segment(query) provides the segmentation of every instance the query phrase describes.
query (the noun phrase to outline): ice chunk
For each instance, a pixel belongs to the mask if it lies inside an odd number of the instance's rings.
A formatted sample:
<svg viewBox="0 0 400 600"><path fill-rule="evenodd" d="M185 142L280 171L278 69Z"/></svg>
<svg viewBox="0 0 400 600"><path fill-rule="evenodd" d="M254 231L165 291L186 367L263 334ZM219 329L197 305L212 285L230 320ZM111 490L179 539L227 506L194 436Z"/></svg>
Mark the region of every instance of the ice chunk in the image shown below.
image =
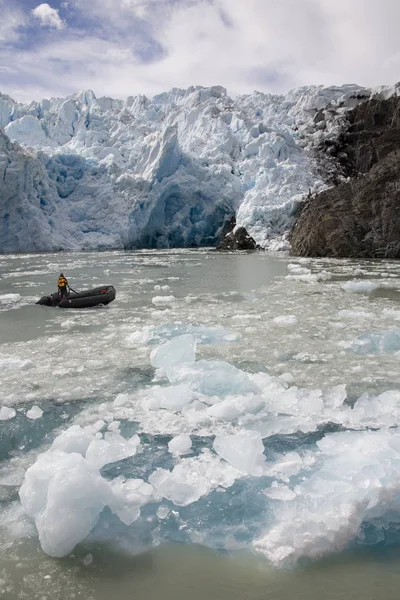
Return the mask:
<svg viewBox="0 0 400 600"><path fill-rule="evenodd" d="M366 280L362 280L360 281L349 281L341 285L342 289L347 292L360 293L365 293L369 294L370 293L379 287L379 283L377 282Z"/></svg>
<svg viewBox="0 0 400 600"><path fill-rule="evenodd" d="M17 370L24 370L29 369L34 367L34 363L29 359L21 359L17 357L12 356L0 355L0 371Z"/></svg>
<svg viewBox="0 0 400 600"><path fill-rule="evenodd" d="M224 421L232 421L239 418L241 415L250 414L261 408L265 403L262 397L251 394L246 395L232 396L211 406L207 410L208 415Z"/></svg>
<svg viewBox="0 0 400 600"><path fill-rule="evenodd" d="M296 493L285 485L283 484L278 484L278 482L274 481L269 489L264 490L264 494L268 497L272 499L288 501L292 500L296 497Z"/></svg>
<svg viewBox="0 0 400 600"><path fill-rule="evenodd" d="M169 296L156 296L152 298L152 303L157 306L168 305L169 305L175 302L175 297L171 295Z"/></svg>
<svg viewBox="0 0 400 600"><path fill-rule="evenodd" d="M0 306L4 306L17 303L21 300L21 298L20 294L15 294L9 293L11 294L6 294L0 295Z"/></svg>
<svg viewBox="0 0 400 600"><path fill-rule="evenodd" d="M60 450L66 453L79 453L84 457L90 444L95 438L92 432L77 425L73 425L56 437L51 447L52 450Z"/></svg>
<svg viewBox="0 0 400 600"><path fill-rule="evenodd" d="M263 473L262 465L265 463L264 448L260 433L253 431L243 431L230 435L217 435L214 441L213 446L218 455L237 469L243 473L259 476Z"/></svg>
<svg viewBox="0 0 400 600"><path fill-rule="evenodd" d="M162 520L167 518L170 513L170 511L167 507L163 506L161 506L157 509L156 513L157 517Z"/></svg>
<svg viewBox="0 0 400 600"><path fill-rule="evenodd" d="M29 419L34 420L36 420L42 417L43 413L43 410L38 406L34 405L31 409L27 411L26 415Z"/></svg>
<svg viewBox="0 0 400 600"><path fill-rule="evenodd" d="M19 491L22 506L26 513L34 519L39 534L39 538L43 551L47 554L54 557L61 557L69 554L78 543L85 539L93 528L103 508L112 501L113 496L109 483L102 478L95 466L91 464L79 454L74 453L68 454L55 449L40 455L35 463L27 470L24 482Z"/></svg>
<svg viewBox="0 0 400 600"><path fill-rule="evenodd" d="M369 312L361 310L358 311L354 310L341 310L338 314L339 317L353 320L364 319L370 319L374 317L374 313Z"/></svg>
<svg viewBox="0 0 400 600"><path fill-rule="evenodd" d="M343 383L339 385L334 387L326 391L323 396L323 401L326 406L336 409L340 408L343 404L347 397L346 387Z"/></svg>
<svg viewBox="0 0 400 600"><path fill-rule="evenodd" d="M93 564L93 555L89 553L84 557L83 562L82 560L84 566L89 566Z"/></svg>
<svg viewBox="0 0 400 600"><path fill-rule="evenodd" d="M274 317L272 322L279 326L291 326L297 324L298 320L296 316L297 315L283 315L281 316Z"/></svg>
<svg viewBox="0 0 400 600"><path fill-rule="evenodd" d="M196 358L196 342L193 336L189 334L185 334L163 343L152 351L150 357L152 366L156 368L165 368L182 363L194 363Z"/></svg>
<svg viewBox="0 0 400 600"><path fill-rule="evenodd" d="M192 440L188 434L181 434L174 437L168 444L168 449L171 454L176 455L181 455L186 454L191 451L192 444Z"/></svg>
<svg viewBox="0 0 400 600"><path fill-rule="evenodd" d="M218 487L228 488L241 476L240 472L232 466L222 462L217 456L211 454L210 450L206 450L198 457L183 459L171 472L165 469L158 469L149 477L149 481L159 495L169 500L178 506L187 506L198 500Z"/></svg>
<svg viewBox="0 0 400 600"><path fill-rule="evenodd" d="M159 408L169 410L173 412L176 412L181 410L193 400L194 394L187 384L183 384L165 387L161 387L154 390L153 406Z"/></svg>
<svg viewBox="0 0 400 600"><path fill-rule="evenodd" d="M345 347L349 351L359 354L374 353L396 351L400 350L400 329L392 329L394 330L366 333L362 334L355 339L347 342L342 342L341 345Z"/></svg>
<svg viewBox="0 0 400 600"><path fill-rule="evenodd" d="M301 483L294 488L295 498L284 498L276 514L276 522L254 545L275 565L294 564L302 557L317 558L342 549L361 533L363 523L372 522L375 531L388 529L391 523L399 519L400 472L398 467L400 459L400 434L394 430L387 429L380 431L355 432L351 431L329 434L317 443L319 450L315 464L317 468L311 473L303 472Z"/></svg>
<svg viewBox="0 0 400 600"><path fill-rule="evenodd" d="M4 406L0 409L0 421L10 420L16 416L16 410L13 408L11 408Z"/></svg>
<svg viewBox="0 0 400 600"><path fill-rule="evenodd" d="M113 406L116 407L124 406L125 405L129 403L130 399L128 395L126 394L122 394L122 393L117 395L113 402Z"/></svg>
<svg viewBox="0 0 400 600"><path fill-rule="evenodd" d="M201 360L191 364L177 364L167 368L166 371L168 379L172 383L184 382L188 384L191 390L209 396L216 396L221 400L229 394L246 394L251 392L258 391L256 385L252 382L247 373L244 372L230 364L222 361L211 361Z"/></svg>
<svg viewBox="0 0 400 600"><path fill-rule="evenodd" d="M129 479L127 480L123 477L119 477L111 481L111 488L114 496L109 505L111 510L116 514L123 523L129 526L140 517L140 508L153 500L153 490L152 486L141 479Z"/></svg>
<svg viewBox="0 0 400 600"><path fill-rule="evenodd" d="M127 440L121 436L118 432L113 431L105 434L105 439L98 439L96 438L91 441L86 453L86 457L88 461L99 469L100 469L107 464L113 463L135 455L140 444L140 440L139 436L135 435L131 438Z"/></svg>

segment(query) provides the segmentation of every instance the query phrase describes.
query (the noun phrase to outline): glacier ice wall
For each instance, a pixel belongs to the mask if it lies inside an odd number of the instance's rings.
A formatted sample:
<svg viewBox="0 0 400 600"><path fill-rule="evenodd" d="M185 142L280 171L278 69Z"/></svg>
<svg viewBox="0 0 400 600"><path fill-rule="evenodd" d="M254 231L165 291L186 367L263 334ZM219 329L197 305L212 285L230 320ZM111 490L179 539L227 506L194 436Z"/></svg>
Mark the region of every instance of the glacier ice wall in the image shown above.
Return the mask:
<svg viewBox="0 0 400 600"><path fill-rule="evenodd" d="M337 133L346 110L373 92L354 85L327 88L314 86L298 89L285 96L255 93L231 99L223 87L175 89L150 99L144 96L129 97L125 101L97 97L89 90L66 98L45 100L23 105L0 93L0 126L4 131L0 138L0 252L69 249L191 246L215 244L226 220L236 212L238 226L245 226L260 245L266 247L269 240L289 227L296 204L310 189L317 190L325 185L317 174L315 149L322 140Z"/></svg>

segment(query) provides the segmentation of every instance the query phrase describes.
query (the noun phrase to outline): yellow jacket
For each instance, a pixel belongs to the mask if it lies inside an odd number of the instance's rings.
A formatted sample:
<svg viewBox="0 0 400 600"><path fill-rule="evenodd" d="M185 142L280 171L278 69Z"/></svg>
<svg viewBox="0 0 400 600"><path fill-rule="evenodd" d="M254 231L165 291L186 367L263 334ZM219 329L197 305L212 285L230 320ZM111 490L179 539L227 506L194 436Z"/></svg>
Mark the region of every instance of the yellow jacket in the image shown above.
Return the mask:
<svg viewBox="0 0 400 600"><path fill-rule="evenodd" d="M58 280L58 288L66 286L68 286L68 282L66 278L64 276L60 276Z"/></svg>

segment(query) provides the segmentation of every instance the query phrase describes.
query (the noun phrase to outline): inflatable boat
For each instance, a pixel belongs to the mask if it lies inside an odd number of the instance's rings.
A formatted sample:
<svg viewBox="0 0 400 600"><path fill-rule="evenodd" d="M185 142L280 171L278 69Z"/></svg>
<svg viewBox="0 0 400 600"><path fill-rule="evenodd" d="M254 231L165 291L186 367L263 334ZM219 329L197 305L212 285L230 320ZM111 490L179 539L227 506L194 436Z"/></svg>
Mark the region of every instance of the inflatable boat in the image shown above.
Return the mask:
<svg viewBox="0 0 400 600"><path fill-rule="evenodd" d="M66 298L62 299L58 293L50 294L52 295L42 297L36 304L47 306L63 308L87 308L99 305L107 305L115 299L116 295L116 289L112 286L108 285L80 292L75 292L71 291Z"/></svg>

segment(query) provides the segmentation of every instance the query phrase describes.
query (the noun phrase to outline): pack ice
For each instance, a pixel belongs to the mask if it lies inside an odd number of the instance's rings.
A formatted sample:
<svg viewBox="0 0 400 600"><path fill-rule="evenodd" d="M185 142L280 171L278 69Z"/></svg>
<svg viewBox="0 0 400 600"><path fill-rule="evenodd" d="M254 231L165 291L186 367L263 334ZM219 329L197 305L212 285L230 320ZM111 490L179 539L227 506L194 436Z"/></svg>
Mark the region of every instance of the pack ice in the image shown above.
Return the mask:
<svg viewBox="0 0 400 600"><path fill-rule="evenodd" d="M394 521L400 522L400 480L398 469L400 462L400 436L393 427L400 420L400 391L388 391L375 396L364 394L353 403L347 403L346 386L339 385L327 390L299 388L282 378L263 373L247 373L225 361L197 359L195 335L186 333L163 342L149 353L155 372L153 383L131 393L118 394L113 401L90 406L76 417L78 421L56 437L51 447L26 471L20 494L23 510L34 520L43 550L51 556L64 556L93 532L106 506L127 528L139 520L143 506L153 502L155 518L165 521L170 511L178 519L179 509L195 505L190 511L196 524L204 523L202 510L213 510L215 496L226 496L225 508L230 515L230 490L238 480L243 480L244 497L261 498L270 505L258 515L261 523L243 522L254 548L278 566L294 564L302 557L315 558L342 548L365 535L364 525L374 527L373 543L381 538ZM157 438L156 449L143 479L132 476L107 478L103 467L129 458L133 465L142 446L138 434L126 439L120 432L123 423L134 423L149 437ZM310 433L318 435L324 426L344 428L352 431L326 434L316 442L312 435L306 449L284 446L291 434L300 434L302 440ZM166 438L164 451L169 465L157 463L162 437ZM205 534L193 526L184 530L192 541ZM138 536L146 524L154 522L145 518L137 526ZM6 409L0 417L11 420L16 413ZM229 538L222 518L221 539ZM159 541L159 522L155 520L155 538ZM272 443L273 450L267 446L272 437L280 441ZM203 442L200 450L195 446L200 436ZM174 510L164 505L166 501L176 506ZM187 522L187 514L177 526Z"/></svg>
<svg viewBox="0 0 400 600"><path fill-rule="evenodd" d="M23 105L0 93L0 138L0 196L3 200L0 209L0 251L7 252L70 249L142 247L178 247L215 244L225 220L236 212L238 226L244 226L260 245L266 246L269 239L287 229L293 218L293 206L311 189L319 189L324 184L316 174L311 151L326 136L335 135L344 111L358 103L357 96L369 96L371 92L354 85L338 87L307 86L283 96L255 93L231 99L223 87L175 89L150 99L144 96L129 97L124 101L104 97L98 98L89 90L64 98L55 98ZM313 119L325 107L327 121Z"/></svg>

